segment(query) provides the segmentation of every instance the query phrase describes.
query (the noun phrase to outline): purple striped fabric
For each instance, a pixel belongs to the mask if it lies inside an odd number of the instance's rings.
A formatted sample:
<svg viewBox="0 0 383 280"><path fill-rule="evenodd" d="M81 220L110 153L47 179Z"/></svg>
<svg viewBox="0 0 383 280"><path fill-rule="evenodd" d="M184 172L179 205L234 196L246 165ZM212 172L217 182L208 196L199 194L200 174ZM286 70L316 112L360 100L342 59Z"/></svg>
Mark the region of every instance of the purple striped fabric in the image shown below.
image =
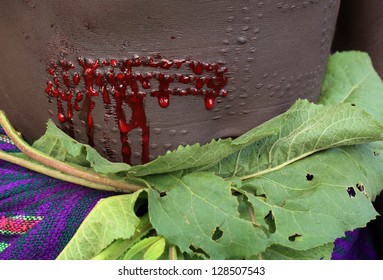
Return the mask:
<svg viewBox="0 0 383 280"><path fill-rule="evenodd" d="M4 161L0 161L0 259L22 259L55 259L72 237L86 216L100 199L111 195L111 193L94 190L48 177ZM5 222L5 218L20 217L16 225L21 227L26 226L27 231L21 234L15 229L15 223ZM15 146L0 140L0 150L17 152ZM29 219L41 219L38 223L34 223L28 230Z"/></svg>

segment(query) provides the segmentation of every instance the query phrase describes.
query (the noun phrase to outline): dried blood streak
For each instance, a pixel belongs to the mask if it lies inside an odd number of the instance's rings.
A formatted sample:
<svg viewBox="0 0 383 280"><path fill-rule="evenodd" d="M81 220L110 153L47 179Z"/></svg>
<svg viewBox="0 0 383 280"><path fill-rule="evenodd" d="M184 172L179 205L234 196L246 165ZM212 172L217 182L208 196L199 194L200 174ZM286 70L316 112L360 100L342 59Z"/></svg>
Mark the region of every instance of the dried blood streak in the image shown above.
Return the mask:
<svg viewBox="0 0 383 280"><path fill-rule="evenodd" d="M81 69L75 69L74 65L70 62L62 60L57 63L52 63L47 70L52 79L48 81L45 90L49 97L57 99L58 119L62 124L68 122L73 124L74 111L86 111L86 119L88 143L94 147L94 130L93 111L96 105L95 98L101 94L106 112L109 116L112 107L114 116L120 135L122 157L124 162L131 163L132 152L129 140L129 134L132 130L140 129L142 138L141 153L141 163L149 162L149 151L150 131L144 107L144 98L148 95L156 97L161 108L167 108L170 103L170 96L175 95L184 96L188 95L203 96L206 109L211 110L214 106L216 96L227 97L227 92L224 88L228 80L226 67L216 63L206 63L184 59L177 59L173 60L163 59L159 56L142 58L135 55L132 59L89 60L82 58L77 59ZM125 112L125 105L130 109L131 115L128 121ZM138 67L145 67L153 71L133 71ZM156 81L157 88L154 90L152 81ZM175 69L170 72L166 73L170 68ZM66 113L63 107L66 103ZM174 72L180 70L180 74Z"/></svg>

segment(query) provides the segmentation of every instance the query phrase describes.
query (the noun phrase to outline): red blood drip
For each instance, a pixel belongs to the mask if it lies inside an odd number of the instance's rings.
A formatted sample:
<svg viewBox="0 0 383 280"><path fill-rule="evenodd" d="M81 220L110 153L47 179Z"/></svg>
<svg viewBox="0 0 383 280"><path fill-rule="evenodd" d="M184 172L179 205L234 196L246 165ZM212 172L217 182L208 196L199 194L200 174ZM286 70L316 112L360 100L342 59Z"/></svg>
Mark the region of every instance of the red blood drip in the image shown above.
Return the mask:
<svg viewBox="0 0 383 280"><path fill-rule="evenodd" d="M87 98L89 101L88 105L87 118L87 131L88 141L89 145L94 146L95 146L94 139L93 140L94 131L92 113L92 111L95 105L93 98L94 96L98 96L98 92L94 89L93 85L94 81L94 74L96 70L99 66L99 61L94 61L96 62L90 61L86 62L83 58L79 58L79 64L82 66L83 70L83 74L85 85L86 90Z"/></svg>
<svg viewBox="0 0 383 280"><path fill-rule="evenodd" d="M73 77L73 81L74 85L78 85L80 81L80 77L78 73L76 73Z"/></svg>
<svg viewBox="0 0 383 280"><path fill-rule="evenodd" d="M155 62L154 59L154 58L150 57L148 63L145 65L147 65L154 68L158 67L160 63L159 62Z"/></svg>
<svg viewBox="0 0 383 280"><path fill-rule="evenodd" d="M69 90L70 86L69 76L67 72L66 71L63 75L63 76L64 83Z"/></svg>
<svg viewBox="0 0 383 280"><path fill-rule="evenodd" d="M114 107L116 124L120 132L121 151L124 162L130 163L132 151L130 146L129 135L132 130L139 129L142 134L142 150L141 163L149 162L149 151L150 131L147 123L144 105L145 92L139 90L150 90L154 85L158 85L157 89L151 90L151 96L157 97L160 108L169 107L170 95L184 96L189 95L203 95L206 109L214 109L215 97L220 96L227 96L227 91L223 89L227 83L228 79L225 75L227 68L218 64L208 64L187 59L179 59L171 60L163 59L159 55L141 60L140 56L135 56L131 59L118 60L114 59L92 61L79 58L79 63L82 68L82 73L76 70L72 71L74 64L62 60L57 64L52 64L47 70L52 77L47 83L45 90L49 97L57 98L58 118L61 123L73 120L73 110L80 111L85 109L86 115L88 141L90 145L94 145L93 137L94 129L93 110L96 104L94 98L101 93L104 104L104 109L109 111L105 114L111 115ZM151 70L142 73L134 68L144 66ZM176 69L180 69L185 62L187 68L180 73L174 73ZM130 117L125 116L126 108L129 107ZM105 124L107 124L109 117L104 117ZM80 85L80 79L82 75L84 82ZM180 84L172 86L173 82ZM207 75L201 76L205 71ZM188 69L191 73L185 73ZM111 98L115 99L113 104Z"/></svg>
<svg viewBox="0 0 383 280"><path fill-rule="evenodd" d="M205 70L209 72L212 71L213 71L214 68L212 64L206 64L205 66Z"/></svg>
<svg viewBox="0 0 383 280"><path fill-rule="evenodd" d="M197 95L198 94L198 90L195 88L190 88L187 90L188 94L193 95Z"/></svg>
<svg viewBox="0 0 383 280"><path fill-rule="evenodd" d="M45 90L45 91L47 94L51 93L53 84L51 83L53 82L49 81L47 82L47 86Z"/></svg>
<svg viewBox="0 0 383 280"><path fill-rule="evenodd" d="M136 67L141 66L141 62L142 64L141 59L139 56L135 56L134 58L133 65L134 66Z"/></svg>
<svg viewBox="0 0 383 280"><path fill-rule="evenodd" d="M83 99L83 95L79 92L76 93L74 108L76 111L80 111L81 109L79 105L79 104L82 100Z"/></svg>
<svg viewBox="0 0 383 280"><path fill-rule="evenodd" d="M137 79L140 81L143 88L144 89L149 89L151 88L151 84L150 84L149 80L151 77L151 75L148 75L146 78L141 75L142 74L137 74Z"/></svg>
<svg viewBox="0 0 383 280"><path fill-rule="evenodd" d="M59 112L58 115L58 120L62 123L63 123L67 120L66 119L63 113Z"/></svg>
<svg viewBox="0 0 383 280"><path fill-rule="evenodd" d="M56 87L59 87L60 85L58 77L54 77L54 79L53 80Z"/></svg>
<svg viewBox="0 0 383 280"><path fill-rule="evenodd" d="M170 60L163 59L161 62L161 68L165 69L169 69L173 64L173 61L168 61Z"/></svg>
<svg viewBox="0 0 383 280"><path fill-rule="evenodd" d="M182 75L180 76L178 81L181 83L182 83L186 84L190 82L191 79L190 76Z"/></svg>
<svg viewBox="0 0 383 280"><path fill-rule="evenodd" d="M72 119L73 117L73 110L68 110L68 115L67 113L68 119Z"/></svg>
<svg viewBox="0 0 383 280"><path fill-rule="evenodd" d="M195 77L195 86L197 90L202 89L204 85L204 81L203 78L199 78Z"/></svg>
<svg viewBox="0 0 383 280"><path fill-rule="evenodd" d="M211 96L207 96L206 98L205 96L205 105L206 109L210 110L214 108L214 106L215 98Z"/></svg>
<svg viewBox="0 0 383 280"><path fill-rule="evenodd" d="M221 96L224 97L226 97L228 94L227 90L222 90L221 92Z"/></svg>
<svg viewBox="0 0 383 280"><path fill-rule="evenodd" d="M125 76L123 73L118 73L117 75L117 79L121 81L124 80Z"/></svg>
<svg viewBox="0 0 383 280"><path fill-rule="evenodd" d="M174 60L174 62L178 70L181 66L183 66L181 65L187 61L185 60Z"/></svg>
<svg viewBox="0 0 383 280"><path fill-rule="evenodd" d="M117 66L118 62L117 60L113 59L110 60L110 65L114 67Z"/></svg>
<svg viewBox="0 0 383 280"><path fill-rule="evenodd" d="M99 88L103 87L104 83L103 82L103 77L101 73L98 73L96 77L96 80L95 81L97 86L101 87Z"/></svg>
<svg viewBox="0 0 383 280"><path fill-rule="evenodd" d="M157 78L159 83L159 90L154 92L154 95L157 96L160 107L164 108L168 107L169 103L169 96L172 92L169 88L170 82L171 84L174 80L173 76L165 75L162 73L160 73Z"/></svg>
<svg viewBox="0 0 383 280"><path fill-rule="evenodd" d="M190 67L196 75L201 75L203 72L204 68L204 64L200 62L196 62L194 61L189 64Z"/></svg>
<svg viewBox="0 0 383 280"><path fill-rule="evenodd" d="M118 120L118 125L120 132L120 133L125 134L127 134L128 133L130 129L129 129L127 124L122 118Z"/></svg>
<svg viewBox="0 0 383 280"><path fill-rule="evenodd" d="M105 85L103 87L102 85L103 97L103 101L105 105L110 104L111 102L109 95L109 94Z"/></svg>
<svg viewBox="0 0 383 280"><path fill-rule="evenodd" d="M161 108L165 108L169 106L169 98L166 96L161 96L163 97L159 97L158 100L159 104Z"/></svg>

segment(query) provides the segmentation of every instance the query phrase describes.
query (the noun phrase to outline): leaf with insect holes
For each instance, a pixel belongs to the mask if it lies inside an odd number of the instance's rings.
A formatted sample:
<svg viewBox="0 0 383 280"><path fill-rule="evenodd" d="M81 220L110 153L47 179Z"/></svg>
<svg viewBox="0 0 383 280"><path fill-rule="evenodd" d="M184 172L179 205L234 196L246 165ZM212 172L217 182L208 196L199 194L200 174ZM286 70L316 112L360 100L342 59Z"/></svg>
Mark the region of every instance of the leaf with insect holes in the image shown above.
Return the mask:
<svg viewBox="0 0 383 280"><path fill-rule="evenodd" d="M200 173L196 172L184 176L168 175L159 175L151 177L148 182L153 185L149 192L149 212L151 223L158 233L164 236L169 243L177 245L181 251L213 259L228 259L232 257L248 258L265 250L271 244L266 234L260 227L256 227L248 220L241 218L238 210L239 204L236 197L232 195L229 182L211 173ZM159 180L159 178L168 176L166 180Z"/></svg>
<svg viewBox="0 0 383 280"><path fill-rule="evenodd" d="M368 144L348 147L343 147L326 150L294 163L280 170L249 179L244 181L241 189L244 191L256 214L256 219L260 224L268 227L271 233L270 238L274 243L297 250L305 250L331 242L337 238L343 236L346 231L365 226L368 221L375 218L377 214L371 202L382 189L383 175L382 156L374 155L373 150Z"/></svg>

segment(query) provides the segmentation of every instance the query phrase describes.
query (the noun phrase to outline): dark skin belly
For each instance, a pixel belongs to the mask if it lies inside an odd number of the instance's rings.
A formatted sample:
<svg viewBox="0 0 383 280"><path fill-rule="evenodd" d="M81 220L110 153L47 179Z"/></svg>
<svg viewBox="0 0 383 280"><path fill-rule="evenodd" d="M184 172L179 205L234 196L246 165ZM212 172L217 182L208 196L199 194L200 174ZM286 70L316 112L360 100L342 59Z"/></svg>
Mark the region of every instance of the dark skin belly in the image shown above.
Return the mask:
<svg viewBox="0 0 383 280"><path fill-rule="evenodd" d="M116 1L107 5L102 1L74 1L56 1L55 6L45 2L22 1L0 4L0 35L7 39L0 42L2 66L0 70L1 93L0 102L12 122L29 142L43 134L47 118L51 118L67 133L82 142L91 144L105 156L114 161L123 161L133 164L145 162L181 145L199 143L203 144L217 138L236 137L265 121L285 111L300 97L315 101L318 96L335 27L340 1L311 1L294 5L290 3L242 1L233 6L233 1L164 1L147 0L142 8L142 1Z"/></svg>

